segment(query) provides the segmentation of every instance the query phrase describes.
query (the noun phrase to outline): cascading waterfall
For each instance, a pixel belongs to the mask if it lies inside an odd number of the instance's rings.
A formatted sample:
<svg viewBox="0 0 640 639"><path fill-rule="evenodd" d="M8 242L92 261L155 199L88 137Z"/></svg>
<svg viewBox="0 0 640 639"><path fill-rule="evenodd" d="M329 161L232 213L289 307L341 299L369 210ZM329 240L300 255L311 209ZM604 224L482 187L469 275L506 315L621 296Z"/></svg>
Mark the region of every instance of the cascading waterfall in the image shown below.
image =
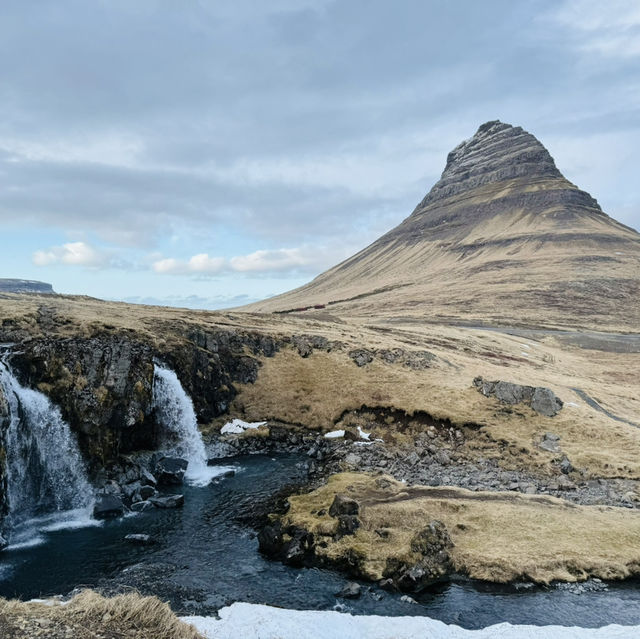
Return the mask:
<svg viewBox="0 0 640 639"><path fill-rule="evenodd" d="M42 393L22 386L15 377L6 363L0 360L0 385L9 406L10 416L4 439L6 458L7 499L9 511L7 522L12 546L38 543L43 540L37 533L68 527L91 524L91 512L94 500L93 489L88 480L85 466L76 441L68 425L63 419L59 409Z"/></svg>
<svg viewBox="0 0 640 639"><path fill-rule="evenodd" d="M197 486L205 486L210 483L213 478L227 472L232 467L211 467L207 465L207 457L201 434L198 428L197 421L192 401L183 388L175 372L170 369L156 365L154 372L153 401L158 421L164 429L160 446L161 450L187 460L188 466L184 478L191 484Z"/></svg>

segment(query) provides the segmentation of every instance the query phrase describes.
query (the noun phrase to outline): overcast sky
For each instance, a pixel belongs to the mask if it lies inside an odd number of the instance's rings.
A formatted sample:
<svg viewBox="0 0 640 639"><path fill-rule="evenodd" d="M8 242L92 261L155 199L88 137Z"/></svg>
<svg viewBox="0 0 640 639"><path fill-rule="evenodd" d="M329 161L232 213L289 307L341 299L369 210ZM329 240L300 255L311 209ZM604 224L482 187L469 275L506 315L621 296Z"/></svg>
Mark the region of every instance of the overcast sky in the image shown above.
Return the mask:
<svg viewBox="0 0 640 639"><path fill-rule="evenodd" d="M525 127L547 146L565 176L597 198L607 214L640 229L640 3L635 0L360 0L175 0L64 0L32 2L2 0L0 7L0 276L50 281L58 292L87 294L105 298L216 309L261 298L296 287L361 248L405 218L443 172L447 153L487 120L497 119Z"/></svg>

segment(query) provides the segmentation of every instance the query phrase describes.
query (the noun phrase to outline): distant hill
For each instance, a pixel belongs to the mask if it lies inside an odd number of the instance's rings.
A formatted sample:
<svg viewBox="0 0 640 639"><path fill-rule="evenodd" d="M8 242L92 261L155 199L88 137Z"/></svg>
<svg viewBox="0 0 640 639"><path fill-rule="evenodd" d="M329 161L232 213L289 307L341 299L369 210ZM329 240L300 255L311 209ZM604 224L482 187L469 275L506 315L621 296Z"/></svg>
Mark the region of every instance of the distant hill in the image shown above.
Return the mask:
<svg viewBox="0 0 640 639"><path fill-rule="evenodd" d="M17 279L4 279L0 278L0 292L21 293L36 293L53 294L54 292L51 284L38 281Z"/></svg>
<svg viewBox="0 0 640 639"><path fill-rule="evenodd" d="M423 321L436 320L488 323L586 327L605 330L640 331L640 234L605 214L595 199L565 179L546 149L530 132L498 121L485 122L472 137L450 152L441 178L406 220L363 250L298 289L242 308L247 311L282 312L303 309L310 315L323 305L337 315Z"/></svg>

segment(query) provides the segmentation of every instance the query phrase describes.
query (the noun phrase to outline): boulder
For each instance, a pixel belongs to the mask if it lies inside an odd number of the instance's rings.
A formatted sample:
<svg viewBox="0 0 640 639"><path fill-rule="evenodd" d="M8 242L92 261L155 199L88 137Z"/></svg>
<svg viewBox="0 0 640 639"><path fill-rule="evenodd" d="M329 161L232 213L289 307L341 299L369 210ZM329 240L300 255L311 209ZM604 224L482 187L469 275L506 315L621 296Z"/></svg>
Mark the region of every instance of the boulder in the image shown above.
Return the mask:
<svg viewBox="0 0 640 639"><path fill-rule="evenodd" d="M281 526L279 522L275 522L274 524L265 526L258 534L259 551L264 554L270 557L276 557L281 552L283 540Z"/></svg>
<svg viewBox="0 0 640 639"><path fill-rule="evenodd" d="M338 515L337 519L338 519L337 535L341 537L342 536L355 534L356 530L360 527L360 523L358 517L354 515Z"/></svg>
<svg viewBox="0 0 640 639"><path fill-rule="evenodd" d="M362 367L374 360L374 355L372 352L365 349L355 349L348 353L349 357L355 362L357 366Z"/></svg>
<svg viewBox="0 0 640 639"><path fill-rule="evenodd" d="M131 510L134 512L144 512L154 508L154 505L150 501L145 500L136 502L131 505Z"/></svg>
<svg viewBox="0 0 640 639"><path fill-rule="evenodd" d="M355 499L342 495L336 495L329 509L329 515L332 517L336 517L340 515L359 515L359 504Z"/></svg>
<svg viewBox="0 0 640 639"><path fill-rule="evenodd" d="M404 591L418 592L433 584L448 578L453 570L453 566L448 550L453 544L446 528L442 522L433 519L426 527L415 534L411 541L411 551L422 557L414 562L405 561L394 558L388 560L382 577L392 578L397 588Z"/></svg>
<svg viewBox="0 0 640 639"><path fill-rule="evenodd" d="M348 582L338 593L334 593L336 597L350 599L358 599L361 595L361 587L359 583L353 582Z"/></svg>
<svg viewBox="0 0 640 639"><path fill-rule="evenodd" d="M138 489L137 493L142 501L146 500L157 495L157 492L153 486L149 485L143 485Z"/></svg>
<svg viewBox="0 0 640 639"><path fill-rule="evenodd" d="M7 540L0 534L0 551L4 550L8 545L9 545Z"/></svg>
<svg viewBox="0 0 640 639"><path fill-rule="evenodd" d="M473 384L480 393L487 397L494 397L500 402L511 405L526 403L535 411L544 416L553 417L561 410L563 403L549 388L526 386L500 380L496 381L488 381L479 376L473 380Z"/></svg>
<svg viewBox="0 0 640 639"><path fill-rule="evenodd" d="M187 468L188 464L187 460L173 457L163 457L156 463L155 472L155 476L159 485L180 485L183 481L185 472Z"/></svg>
<svg viewBox="0 0 640 639"><path fill-rule="evenodd" d="M542 387L536 387L531 400L531 406L536 412L545 416L552 417L556 415L560 411L563 406L563 403L550 389Z"/></svg>
<svg viewBox="0 0 640 639"><path fill-rule="evenodd" d="M97 496L93 511L94 518L99 519L107 519L122 516L124 513L124 505L122 501L118 496L110 494L101 494Z"/></svg>
<svg viewBox="0 0 640 639"><path fill-rule="evenodd" d="M157 485L157 481L153 474L146 469L142 467L140 475L140 483L145 486L151 486L155 487Z"/></svg>
<svg viewBox="0 0 640 639"><path fill-rule="evenodd" d="M165 509L182 507L184 504L184 496L181 494L173 494L171 495L166 495L162 496L154 497L149 500L155 507Z"/></svg>
<svg viewBox="0 0 640 639"><path fill-rule="evenodd" d="M150 545L156 543L154 538L147 534L142 534L130 534L126 535L124 539L128 542L135 545Z"/></svg>

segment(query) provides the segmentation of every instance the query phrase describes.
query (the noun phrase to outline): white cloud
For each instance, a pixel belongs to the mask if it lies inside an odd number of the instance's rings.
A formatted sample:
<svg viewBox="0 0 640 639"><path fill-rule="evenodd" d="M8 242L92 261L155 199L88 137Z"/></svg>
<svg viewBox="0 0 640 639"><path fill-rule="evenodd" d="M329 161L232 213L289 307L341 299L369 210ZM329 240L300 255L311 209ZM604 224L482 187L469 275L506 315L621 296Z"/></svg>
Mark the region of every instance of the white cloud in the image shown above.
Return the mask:
<svg viewBox="0 0 640 639"><path fill-rule="evenodd" d="M640 55L640 4L634 0L609 0L605 3L600 0L568 0L550 14L552 20L574 32L580 39L580 49L592 51L608 57L630 58Z"/></svg>
<svg viewBox="0 0 640 639"><path fill-rule="evenodd" d="M210 257L207 253L193 255L188 261L185 261L173 258L166 258L155 261L152 265L154 271L161 274L216 274L220 272L225 268L226 260L221 257Z"/></svg>
<svg viewBox="0 0 640 639"><path fill-rule="evenodd" d="M231 258L230 263L233 270L240 272L251 272L284 271L313 265L316 252L309 248L300 248L284 249L272 250L259 250L244 256L238 256Z"/></svg>
<svg viewBox="0 0 640 639"><path fill-rule="evenodd" d="M55 246L45 250L40 250L33 253L32 260L36 266L48 266L56 264L60 264L91 267L96 268L110 265L111 261L109 252L96 249L84 242L80 241L63 244L62 246Z"/></svg>

